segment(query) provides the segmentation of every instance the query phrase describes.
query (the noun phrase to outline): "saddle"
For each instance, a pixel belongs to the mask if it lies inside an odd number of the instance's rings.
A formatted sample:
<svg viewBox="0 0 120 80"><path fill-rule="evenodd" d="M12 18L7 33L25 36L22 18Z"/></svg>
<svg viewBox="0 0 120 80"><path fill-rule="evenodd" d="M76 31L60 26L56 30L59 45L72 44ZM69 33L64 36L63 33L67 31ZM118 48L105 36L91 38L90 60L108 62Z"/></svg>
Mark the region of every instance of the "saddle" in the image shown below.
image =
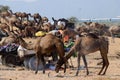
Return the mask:
<svg viewBox="0 0 120 80"><path fill-rule="evenodd" d="M17 54L18 45L14 44L15 43L12 43L8 44L4 46L0 47L0 52L3 53L4 53Z"/></svg>

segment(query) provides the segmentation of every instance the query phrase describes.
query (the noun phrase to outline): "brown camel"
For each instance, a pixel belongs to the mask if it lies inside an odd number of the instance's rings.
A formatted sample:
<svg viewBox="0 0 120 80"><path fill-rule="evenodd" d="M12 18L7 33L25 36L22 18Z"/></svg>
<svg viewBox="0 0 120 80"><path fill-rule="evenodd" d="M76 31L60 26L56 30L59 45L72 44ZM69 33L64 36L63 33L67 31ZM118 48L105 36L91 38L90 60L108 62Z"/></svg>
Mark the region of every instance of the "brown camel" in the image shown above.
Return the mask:
<svg viewBox="0 0 120 80"><path fill-rule="evenodd" d="M94 33L99 36L104 35L108 33L108 26L104 25L106 24L101 24L97 22L85 22L83 23L87 26L85 26L87 30L88 31Z"/></svg>
<svg viewBox="0 0 120 80"><path fill-rule="evenodd" d="M35 37L35 33L37 32L36 28L32 26L26 26L24 30L25 37L32 37L30 38Z"/></svg>
<svg viewBox="0 0 120 80"><path fill-rule="evenodd" d="M107 56L108 52L108 48L109 44L107 39L104 37L98 37L100 38L96 37L95 36L94 34L90 35L92 34L87 34L86 36L82 37L80 37L76 40L74 45L68 53L64 58L65 59L59 59L57 63L55 71L58 72L59 72L60 67L70 58L74 51L77 51L78 53L78 68L76 73L76 77L78 75L79 71L80 63L80 59L82 55L86 55L90 53L97 52L95 51L100 51L100 53L102 57L103 61L103 64L101 69L99 73L98 74L99 76L102 72L104 73L101 75L104 75L105 74L107 69L109 65L108 57ZM87 64L85 65L87 69L87 75L89 74L88 68L87 68ZM104 68L105 69L104 72L103 71Z"/></svg>
<svg viewBox="0 0 120 80"><path fill-rule="evenodd" d="M35 50L37 60L37 64L35 73L37 74L38 70L38 66L41 59L41 61L44 67L43 68L43 73L45 73L45 63L44 56L51 56L52 54L51 53L55 51L56 51L56 52L59 56L60 59L65 59L63 58L65 54L64 49L64 45L62 41L58 38L55 36L51 34L48 34L42 37L38 37L35 42L37 43L34 43L33 49ZM30 47L29 44L28 44L21 38L19 38L19 42L21 46L27 49ZM65 66L64 73L66 69L66 64Z"/></svg>
<svg viewBox="0 0 120 80"><path fill-rule="evenodd" d="M1 23L6 23L9 27L10 31L13 31L13 27L16 26L13 24L18 23L20 23L20 21L16 16L12 15L11 16L4 18L0 18L2 19Z"/></svg>
<svg viewBox="0 0 120 80"><path fill-rule="evenodd" d="M68 28L69 28L69 23L68 25L69 21L67 19L63 18L61 18L57 20L52 17L52 19L54 22L53 26L54 25L57 29L63 29L61 30Z"/></svg>
<svg viewBox="0 0 120 80"><path fill-rule="evenodd" d="M48 32L52 30L52 26L50 22L47 22L43 23L43 26L41 26L42 30L46 32Z"/></svg>
<svg viewBox="0 0 120 80"><path fill-rule="evenodd" d="M21 14L21 20L24 21L22 20L26 18L27 22L29 20L29 16L32 14L24 12L22 13Z"/></svg>
<svg viewBox="0 0 120 80"><path fill-rule="evenodd" d="M48 22L49 21L47 17L45 16L46 17L42 17L42 22L45 23L43 22Z"/></svg>
<svg viewBox="0 0 120 80"><path fill-rule="evenodd" d="M39 24L41 21L42 23L42 18L39 13L34 13L34 14L29 16L33 17L35 22Z"/></svg>
<svg viewBox="0 0 120 80"><path fill-rule="evenodd" d="M15 17L20 18L21 22L24 21L22 20L26 18L27 22L29 20L29 16L32 15L30 13L22 12L17 12L13 13L12 10L10 10L11 14L17 16Z"/></svg>
<svg viewBox="0 0 120 80"><path fill-rule="evenodd" d="M62 31L62 36L63 38L67 35L69 38L74 40L74 38L75 40L77 36L80 36L80 33L76 31L75 30L70 28L67 28Z"/></svg>

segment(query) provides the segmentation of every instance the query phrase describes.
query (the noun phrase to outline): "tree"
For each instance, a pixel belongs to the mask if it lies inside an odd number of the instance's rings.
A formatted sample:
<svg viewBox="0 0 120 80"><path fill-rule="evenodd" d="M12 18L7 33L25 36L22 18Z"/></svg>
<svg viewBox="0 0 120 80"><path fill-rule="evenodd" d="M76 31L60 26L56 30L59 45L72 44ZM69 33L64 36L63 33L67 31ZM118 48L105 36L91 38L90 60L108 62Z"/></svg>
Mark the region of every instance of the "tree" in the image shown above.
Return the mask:
<svg viewBox="0 0 120 80"><path fill-rule="evenodd" d="M6 11L10 9L10 8L11 7L7 6L0 5L0 13Z"/></svg>
<svg viewBox="0 0 120 80"><path fill-rule="evenodd" d="M68 17L68 21L72 23L76 23L75 24L79 22L78 18L74 17L70 17L69 19Z"/></svg>

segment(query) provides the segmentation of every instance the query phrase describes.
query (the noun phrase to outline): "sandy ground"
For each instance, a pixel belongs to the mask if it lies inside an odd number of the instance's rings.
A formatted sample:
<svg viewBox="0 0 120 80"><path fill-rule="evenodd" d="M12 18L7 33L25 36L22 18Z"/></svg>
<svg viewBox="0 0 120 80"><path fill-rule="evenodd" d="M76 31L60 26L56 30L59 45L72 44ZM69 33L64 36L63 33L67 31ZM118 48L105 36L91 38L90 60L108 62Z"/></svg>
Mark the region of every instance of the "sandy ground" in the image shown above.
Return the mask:
<svg viewBox="0 0 120 80"><path fill-rule="evenodd" d="M12 68L4 66L1 63L0 66L0 80L120 80L120 56L116 54L120 54L120 39L118 38L115 39L115 43L111 43L111 38L109 38L110 44L109 48L109 52L108 56L110 64L108 69L106 75L103 76L97 75L101 68L101 65L97 65L97 63L101 61L100 59L99 60L95 58L101 58L100 57L100 55L99 51L92 54L87 55L87 60L90 73L87 77L86 74L86 70L81 70L78 76L74 76L76 72L76 70L68 69L67 70L66 74L63 73L63 71L60 71L59 74L56 74L55 71L50 70L46 70L46 73L44 74L42 74L42 71L39 71L38 74L35 74L35 71L24 69L23 69L20 67ZM72 58L74 66L76 67L77 65L77 60L76 58ZM83 66L83 63L81 59L81 66ZM60 75L58 76L56 78L56 75ZM49 78L48 76L49 73Z"/></svg>

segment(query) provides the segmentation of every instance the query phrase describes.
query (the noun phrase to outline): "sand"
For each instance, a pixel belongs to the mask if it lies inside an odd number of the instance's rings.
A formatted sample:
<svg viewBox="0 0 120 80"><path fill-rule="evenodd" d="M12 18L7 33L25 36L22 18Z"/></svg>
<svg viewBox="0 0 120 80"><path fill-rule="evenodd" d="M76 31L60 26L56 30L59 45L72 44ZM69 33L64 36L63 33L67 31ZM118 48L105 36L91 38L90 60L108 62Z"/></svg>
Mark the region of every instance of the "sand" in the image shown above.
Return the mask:
<svg viewBox="0 0 120 80"><path fill-rule="evenodd" d="M24 69L23 68L25 67L18 67L14 68L3 66L4 65L0 64L0 80L120 80L120 38L116 38L115 41L115 43L111 43L111 38L109 38L110 45L109 46L109 50L108 57L110 64L106 73L106 75L100 76L102 75L97 75L101 68L101 65L98 65L96 64L102 60L97 58L101 58L100 53L99 51L91 54L87 55L87 60L90 73L87 77L86 72L86 70L85 69L81 70L80 71L78 76L74 76L76 72L76 69L67 69L67 71L64 75L63 70L58 73L60 74L56 74L54 70L46 70L46 72L44 75L41 70L40 72L39 70L38 74L35 74L35 71ZM72 58L73 63L76 68L77 65L77 58ZM83 66L83 63L81 59L81 66Z"/></svg>

